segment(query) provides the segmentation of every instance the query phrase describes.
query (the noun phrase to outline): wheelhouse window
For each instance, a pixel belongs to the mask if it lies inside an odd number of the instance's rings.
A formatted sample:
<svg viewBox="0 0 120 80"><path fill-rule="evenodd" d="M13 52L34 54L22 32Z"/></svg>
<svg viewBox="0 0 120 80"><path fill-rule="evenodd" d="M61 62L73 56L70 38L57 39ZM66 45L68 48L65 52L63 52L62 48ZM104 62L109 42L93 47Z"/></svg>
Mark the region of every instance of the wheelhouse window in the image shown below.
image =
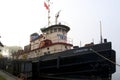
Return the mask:
<svg viewBox="0 0 120 80"><path fill-rule="evenodd" d="M61 32L61 28L58 28L58 32Z"/></svg>
<svg viewBox="0 0 120 80"><path fill-rule="evenodd" d="M54 28L54 32L57 32L57 28Z"/></svg>
<svg viewBox="0 0 120 80"><path fill-rule="evenodd" d="M46 31L46 34L49 34L49 31Z"/></svg>
<svg viewBox="0 0 120 80"><path fill-rule="evenodd" d="M63 31L61 32L66 33L66 30L64 29L61 30Z"/></svg>
<svg viewBox="0 0 120 80"><path fill-rule="evenodd" d="M53 33L53 29L50 29L50 33Z"/></svg>
<svg viewBox="0 0 120 80"><path fill-rule="evenodd" d="M63 28L62 30L63 34L65 31Z"/></svg>

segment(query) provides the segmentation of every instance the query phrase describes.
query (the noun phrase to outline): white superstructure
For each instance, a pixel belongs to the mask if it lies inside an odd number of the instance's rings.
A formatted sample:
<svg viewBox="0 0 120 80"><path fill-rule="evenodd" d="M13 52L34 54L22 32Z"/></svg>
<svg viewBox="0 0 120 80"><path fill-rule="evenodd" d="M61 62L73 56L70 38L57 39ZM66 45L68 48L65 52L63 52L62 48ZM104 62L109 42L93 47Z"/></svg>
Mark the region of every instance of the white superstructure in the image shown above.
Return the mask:
<svg viewBox="0 0 120 80"><path fill-rule="evenodd" d="M67 34L70 29L68 26L60 24L55 24L57 25L52 25L46 28L42 28L41 30L42 34L39 35L38 33L34 33L30 35L30 44L28 46L27 45L23 51L19 51L18 53L15 53L14 58L22 59L26 58L25 59L37 57L48 54L51 54L67 50L71 49L73 45L72 44L72 40L68 39L70 40L68 40Z"/></svg>

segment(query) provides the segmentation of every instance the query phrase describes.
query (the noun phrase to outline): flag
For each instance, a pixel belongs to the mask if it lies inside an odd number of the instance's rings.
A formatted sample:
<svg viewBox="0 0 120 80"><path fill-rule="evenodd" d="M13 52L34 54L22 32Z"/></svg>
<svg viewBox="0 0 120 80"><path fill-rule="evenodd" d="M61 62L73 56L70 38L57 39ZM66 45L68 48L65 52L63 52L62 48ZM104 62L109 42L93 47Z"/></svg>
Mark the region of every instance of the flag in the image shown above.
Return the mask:
<svg viewBox="0 0 120 80"><path fill-rule="evenodd" d="M47 2L44 2L44 6L48 11L49 8L47 4L45 3Z"/></svg>

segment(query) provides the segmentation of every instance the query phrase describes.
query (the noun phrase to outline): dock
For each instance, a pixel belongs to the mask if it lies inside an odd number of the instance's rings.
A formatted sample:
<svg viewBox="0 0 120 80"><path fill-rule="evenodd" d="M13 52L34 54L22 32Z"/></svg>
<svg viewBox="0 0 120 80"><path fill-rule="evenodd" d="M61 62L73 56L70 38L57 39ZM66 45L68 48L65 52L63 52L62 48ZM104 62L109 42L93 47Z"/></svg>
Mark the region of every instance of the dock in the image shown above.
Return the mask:
<svg viewBox="0 0 120 80"><path fill-rule="evenodd" d="M17 80L17 77L13 76L15 75L9 74L9 73L2 70L0 70L0 75L2 76L7 80Z"/></svg>

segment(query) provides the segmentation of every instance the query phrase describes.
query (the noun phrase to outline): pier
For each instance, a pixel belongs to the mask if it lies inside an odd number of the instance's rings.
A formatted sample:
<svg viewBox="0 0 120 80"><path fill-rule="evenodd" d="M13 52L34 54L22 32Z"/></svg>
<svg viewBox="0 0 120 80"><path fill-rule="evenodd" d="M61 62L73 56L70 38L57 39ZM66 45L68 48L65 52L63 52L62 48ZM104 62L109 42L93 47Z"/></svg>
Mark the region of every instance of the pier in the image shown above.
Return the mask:
<svg viewBox="0 0 120 80"><path fill-rule="evenodd" d="M0 70L0 76L4 77L6 80L17 80L17 77L14 76L2 70Z"/></svg>

